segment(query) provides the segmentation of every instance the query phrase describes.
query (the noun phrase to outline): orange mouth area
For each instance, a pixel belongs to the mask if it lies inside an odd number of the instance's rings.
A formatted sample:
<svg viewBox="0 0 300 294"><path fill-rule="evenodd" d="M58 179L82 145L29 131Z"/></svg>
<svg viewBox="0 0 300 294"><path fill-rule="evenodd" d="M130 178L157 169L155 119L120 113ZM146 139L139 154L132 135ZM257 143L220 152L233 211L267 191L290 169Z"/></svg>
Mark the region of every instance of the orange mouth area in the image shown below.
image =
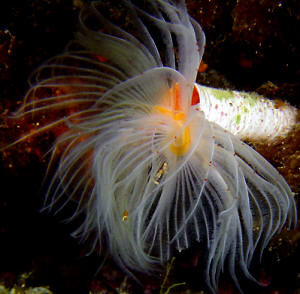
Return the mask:
<svg viewBox="0 0 300 294"><path fill-rule="evenodd" d="M180 110L179 99L179 95L178 84L176 83L174 87L170 91L170 96L171 100L172 110L165 108L166 107L156 105L154 108L157 112L166 116L172 120L174 127L170 131L168 135L169 139L173 142L169 146L171 152L178 156L184 155L188 150L190 146L191 141L190 130L189 126L185 126L186 122L186 116L184 112Z"/></svg>

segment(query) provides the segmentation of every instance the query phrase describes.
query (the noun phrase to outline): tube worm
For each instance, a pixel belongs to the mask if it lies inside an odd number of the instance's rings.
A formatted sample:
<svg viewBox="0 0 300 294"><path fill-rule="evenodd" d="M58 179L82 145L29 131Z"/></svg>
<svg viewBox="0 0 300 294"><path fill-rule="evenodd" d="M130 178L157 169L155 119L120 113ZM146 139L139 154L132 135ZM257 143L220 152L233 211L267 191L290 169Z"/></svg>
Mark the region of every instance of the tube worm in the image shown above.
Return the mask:
<svg viewBox="0 0 300 294"><path fill-rule="evenodd" d="M92 236L91 250L101 247L104 242L119 266L128 271L139 271L147 273L160 270L171 257L175 250L182 250L197 242L201 242L206 245L206 260L205 275L207 283L212 292L217 292L219 275L226 265L238 288L237 270L241 270L249 279L255 280L248 270L254 251L262 252L274 234L282 229L284 225L290 226L296 223L297 214L292 192L283 177L261 156L237 137L246 138L252 127L244 117L250 118L257 110L253 101L243 99L234 91L230 99L219 99L226 91L203 87L195 84L198 68L204 51L205 37L201 27L188 14L184 1L160 0L144 1L145 8L125 0L120 13L126 14L127 25L121 28L100 13L106 9L104 2L93 2L82 9L80 16L80 29L76 36L63 53L51 59L41 66L31 78L31 87L25 98L24 104L15 114L16 119L30 116L47 117L56 112L59 118L41 125L38 129L15 142L20 142L34 135L57 128L61 129L52 150L52 158L60 157L57 168L46 195L45 208L58 211L71 201L77 204L71 219L84 214L84 220L73 234L84 240ZM235 126L226 124L226 117L236 121ZM260 106L263 118L268 108Z"/></svg>
<svg viewBox="0 0 300 294"><path fill-rule="evenodd" d="M258 94L211 88L195 84L200 99L198 107L204 112L207 119L212 122L216 123L225 129L243 140L258 141L262 140L267 143L271 143L286 136L297 123L297 109L287 103L283 103L279 107L276 101L269 100Z"/></svg>

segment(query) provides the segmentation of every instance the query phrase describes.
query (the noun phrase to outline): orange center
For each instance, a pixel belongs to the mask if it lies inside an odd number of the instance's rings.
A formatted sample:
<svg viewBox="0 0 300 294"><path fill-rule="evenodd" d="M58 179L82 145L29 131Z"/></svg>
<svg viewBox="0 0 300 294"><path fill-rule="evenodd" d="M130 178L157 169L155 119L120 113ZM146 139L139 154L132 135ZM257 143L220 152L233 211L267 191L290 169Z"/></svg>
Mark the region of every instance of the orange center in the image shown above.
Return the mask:
<svg viewBox="0 0 300 294"><path fill-rule="evenodd" d="M176 82L175 87L171 88L169 95L171 104L172 111L164 107L156 105L155 110L161 114L165 115L173 120L174 124L174 129L171 130L169 136L172 142L169 146L170 149L175 155L180 156L184 155L188 151L190 144L191 140L190 135L190 130L188 126L184 126L186 122L186 117L184 112L180 110L179 96L180 98L178 85Z"/></svg>

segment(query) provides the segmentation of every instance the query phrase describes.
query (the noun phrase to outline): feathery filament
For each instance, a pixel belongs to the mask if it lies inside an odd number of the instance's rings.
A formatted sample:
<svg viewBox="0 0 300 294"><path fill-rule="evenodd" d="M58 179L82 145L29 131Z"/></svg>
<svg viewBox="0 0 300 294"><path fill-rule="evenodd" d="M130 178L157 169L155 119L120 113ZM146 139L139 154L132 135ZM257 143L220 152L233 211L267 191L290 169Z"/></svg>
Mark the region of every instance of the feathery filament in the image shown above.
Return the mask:
<svg viewBox="0 0 300 294"><path fill-rule="evenodd" d="M296 209L292 191L283 178L265 159L235 136L212 121L207 120L203 109L213 92L194 84L205 45L205 37L200 25L188 15L184 1L160 0L147 0L145 9L129 1L124 1L130 21L126 28L121 28L101 15L103 3L95 1L83 8L80 17L80 29L76 36L63 53L42 65L31 79L32 86L25 98L24 105L15 113L16 118L56 113L59 118L43 125L32 133L24 136L15 142L20 142L31 136L60 127L52 154L53 159L59 155L59 163L45 199L45 208L59 210L72 200L77 204L71 219L84 214L84 221L73 234L85 240L93 234L97 233L91 245L92 250L106 240L108 249L119 265L126 270L140 271L148 273L158 270L172 257L174 250L182 250L200 241L206 245L206 281L212 292L217 291L219 277L226 264L238 288L237 267L250 279L255 280L248 271L254 252L258 250L261 254L274 234L283 228L286 223L290 226L296 223Z"/></svg>

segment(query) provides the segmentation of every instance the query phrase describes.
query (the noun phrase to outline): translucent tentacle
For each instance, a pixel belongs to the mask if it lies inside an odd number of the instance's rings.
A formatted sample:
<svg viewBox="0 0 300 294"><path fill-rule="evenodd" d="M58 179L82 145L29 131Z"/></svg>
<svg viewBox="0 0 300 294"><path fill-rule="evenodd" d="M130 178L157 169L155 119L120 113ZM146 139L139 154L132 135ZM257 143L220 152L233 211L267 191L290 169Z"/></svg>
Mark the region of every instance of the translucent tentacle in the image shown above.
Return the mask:
<svg viewBox="0 0 300 294"><path fill-rule="evenodd" d="M65 125L64 132L58 135L53 147L51 163L58 156L58 166L50 183L44 207L58 211L71 201L76 205L70 220L84 213L84 220L73 235L85 240L92 236L91 250L102 247L103 241L119 265L125 269L149 273L161 269L176 250L182 251L197 242L206 242L206 281L212 291L216 292L220 274L227 267L238 287L237 270L241 271L250 279L254 279L248 270L254 253L257 247L261 254L274 234L282 229L285 224L291 225L296 223L297 214L293 194L285 181L273 167L255 151L218 125L207 120L204 113L191 105L193 90L198 67L204 50L205 38L201 27L189 17L183 1L151 0L145 1L146 9L137 1L125 1L123 8L129 9L132 19L121 28L115 23L112 16L108 21L101 13L103 2L94 2L83 9L80 15L80 31L62 54L51 59L39 68L30 79L31 88L25 98L23 106L14 114L16 118L51 115L56 114L56 118L15 142L20 142L34 135L52 130L59 125ZM205 88L202 88L200 99L205 98Z"/></svg>

